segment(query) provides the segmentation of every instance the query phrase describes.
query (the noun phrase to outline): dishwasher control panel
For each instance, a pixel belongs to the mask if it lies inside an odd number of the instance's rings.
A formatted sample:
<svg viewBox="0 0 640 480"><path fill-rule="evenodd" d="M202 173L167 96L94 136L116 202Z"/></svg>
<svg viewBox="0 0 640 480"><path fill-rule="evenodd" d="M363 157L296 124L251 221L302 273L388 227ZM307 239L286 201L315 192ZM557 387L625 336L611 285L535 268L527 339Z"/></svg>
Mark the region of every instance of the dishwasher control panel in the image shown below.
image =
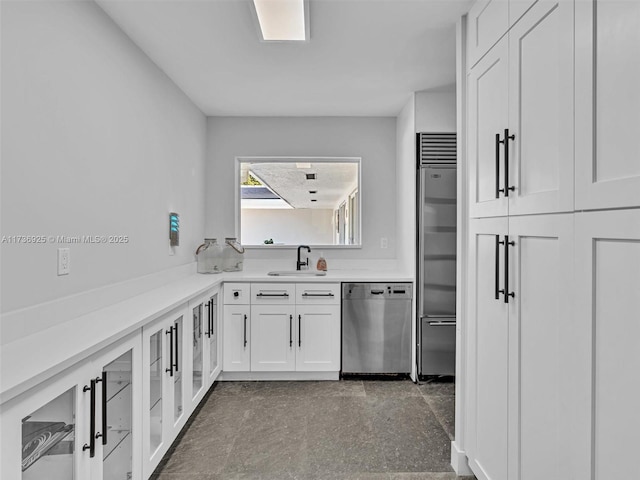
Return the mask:
<svg viewBox="0 0 640 480"><path fill-rule="evenodd" d="M404 283L343 283L343 299L373 299L377 298L392 299L412 299L412 285Z"/></svg>

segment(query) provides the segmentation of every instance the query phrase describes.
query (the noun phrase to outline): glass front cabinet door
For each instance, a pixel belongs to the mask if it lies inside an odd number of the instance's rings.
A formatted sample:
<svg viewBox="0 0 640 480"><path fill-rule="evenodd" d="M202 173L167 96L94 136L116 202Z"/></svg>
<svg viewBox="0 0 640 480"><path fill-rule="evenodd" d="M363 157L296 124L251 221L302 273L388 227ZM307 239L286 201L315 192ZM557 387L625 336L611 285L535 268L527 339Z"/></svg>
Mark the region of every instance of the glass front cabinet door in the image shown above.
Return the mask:
<svg viewBox="0 0 640 480"><path fill-rule="evenodd" d="M149 478L177 434L186 422L185 407L185 383L191 376L191 358L185 353L188 345L187 340L191 327L187 322L190 318L186 308L180 308L143 327L142 338L143 356L142 360L143 436L142 446L143 472L144 478Z"/></svg>
<svg viewBox="0 0 640 480"><path fill-rule="evenodd" d="M196 298L189 303L192 321L191 325L192 347L191 353L192 365L191 400L193 408L201 401L209 387L214 383L221 370L219 356L219 328L218 299L219 289L216 288L201 296Z"/></svg>
<svg viewBox="0 0 640 480"><path fill-rule="evenodd" d="M2 465L0 472L2 478L21 480L123 480L141 478L141 465L139 452L134 451L141 428L140 415L132 400L141 384L135 373L140 361L140 335L135 335L117 343L76 366L2 405L3 422L1 435Z"/></svg>

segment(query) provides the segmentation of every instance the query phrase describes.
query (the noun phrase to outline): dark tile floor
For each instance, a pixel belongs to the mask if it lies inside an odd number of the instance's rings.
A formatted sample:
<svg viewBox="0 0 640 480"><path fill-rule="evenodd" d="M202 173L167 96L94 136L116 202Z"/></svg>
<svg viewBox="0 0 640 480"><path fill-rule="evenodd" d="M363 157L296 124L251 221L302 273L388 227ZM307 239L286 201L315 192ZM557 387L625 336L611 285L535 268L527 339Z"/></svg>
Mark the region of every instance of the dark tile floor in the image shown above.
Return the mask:
<svg viewBox="0 0 640 480"><path fill-rule="evenodd" d="M452 383L436 383L416 385L409 381L369 381L348 380L335 382L221 382L214 387L193 419L161 463L152 480L204 480L257 479L290 480L369 479L399 480L403 479L448 480L457 478L450 467L450 441L453 437L454 417L454 387Z"/></svg>

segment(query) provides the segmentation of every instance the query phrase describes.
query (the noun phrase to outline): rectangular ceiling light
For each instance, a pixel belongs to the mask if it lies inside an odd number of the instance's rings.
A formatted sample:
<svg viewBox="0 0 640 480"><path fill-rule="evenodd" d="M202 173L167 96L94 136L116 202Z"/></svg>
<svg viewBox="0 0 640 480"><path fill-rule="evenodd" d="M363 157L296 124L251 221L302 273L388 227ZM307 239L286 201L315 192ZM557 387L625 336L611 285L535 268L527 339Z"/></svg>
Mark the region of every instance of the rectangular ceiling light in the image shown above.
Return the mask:
<svg viewBox="0 0 640 480"><path fill-rule="evenodd" d="M307 41L307 30L305 24L305 12L306 4L305 0L253 0L264 41Z"/></svg>

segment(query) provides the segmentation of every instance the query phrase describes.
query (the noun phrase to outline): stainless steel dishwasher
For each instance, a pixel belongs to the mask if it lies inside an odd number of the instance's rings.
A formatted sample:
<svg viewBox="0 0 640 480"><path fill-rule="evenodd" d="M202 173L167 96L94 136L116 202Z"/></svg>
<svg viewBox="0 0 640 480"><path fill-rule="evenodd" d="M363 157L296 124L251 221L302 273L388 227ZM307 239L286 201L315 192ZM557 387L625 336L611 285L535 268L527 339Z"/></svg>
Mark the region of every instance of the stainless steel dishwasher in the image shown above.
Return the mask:
<svg viewBox="0 0 640 480"><path fill-rule="evenodd" d="M390 374L409 373L411 369L411 311L412 285L403 283L342 283L342 373Z"/></svg>

